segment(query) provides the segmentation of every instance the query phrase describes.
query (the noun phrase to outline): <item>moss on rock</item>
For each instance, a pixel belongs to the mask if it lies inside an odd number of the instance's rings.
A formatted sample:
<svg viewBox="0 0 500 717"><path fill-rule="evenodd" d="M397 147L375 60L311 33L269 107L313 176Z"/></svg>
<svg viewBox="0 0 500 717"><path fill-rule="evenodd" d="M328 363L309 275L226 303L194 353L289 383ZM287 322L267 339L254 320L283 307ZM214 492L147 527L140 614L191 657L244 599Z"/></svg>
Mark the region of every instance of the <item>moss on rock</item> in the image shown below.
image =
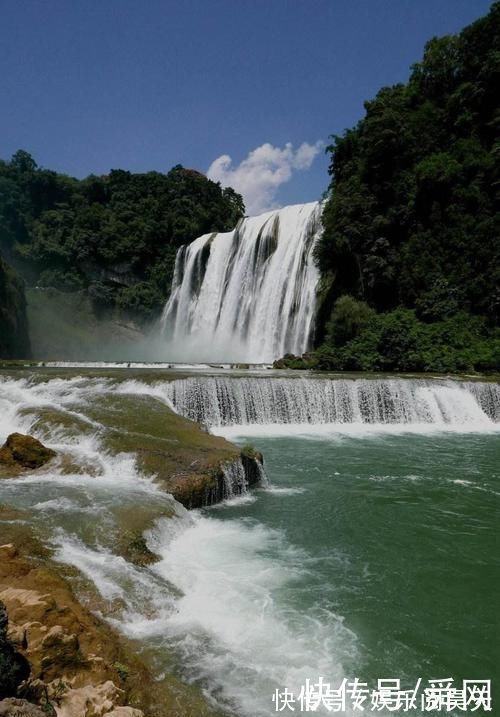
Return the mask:
<svg viewBox="0 0 500 717"><path fill-rule="evenodd" d="M9 435L5 443L0 450L0 466L16 470L25 469L35 469L41 467L56 455L55 451L46 447L38 440L31 436L18 433L14 433Z"/></svg>

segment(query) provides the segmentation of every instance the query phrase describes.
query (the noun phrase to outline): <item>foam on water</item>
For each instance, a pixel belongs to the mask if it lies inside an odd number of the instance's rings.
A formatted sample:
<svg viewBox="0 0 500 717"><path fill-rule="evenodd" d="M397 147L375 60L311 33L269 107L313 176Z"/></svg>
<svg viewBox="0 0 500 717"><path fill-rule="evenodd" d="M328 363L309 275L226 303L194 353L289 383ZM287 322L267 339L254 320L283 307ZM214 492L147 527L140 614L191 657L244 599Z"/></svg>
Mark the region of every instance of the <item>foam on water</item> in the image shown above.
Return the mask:
<svg viewBox="0 0 500 717"><path fill-rule="evenodd" d="M247 717L267 717L275 711L271 699L275 689L287 687L297 694L306 679L324 675L334 684L350 675L358 654L358 639L338 615L319 604L312 587L307 609L296 607L313 582L318 557L293 547L283 533L249 519L222 519L221 512L189 513L138 472L133 454L114 455L103 450L102 433L106 427L85 415L88 406L108 393L143 396L172 405L183 414L212 426L212 430L230 436L295 434L339 440L344 436L380 435L411 431L491 432L499 430L499 388L494 384L446 381L290 379L246 377L200 376L172 381L111 380L80 377L40 381L0 377L0 440L14 430L36 433L60 455L40 471L0 483L0 498L17 498L20 505L35 508L35 516L50 532L57 559L78 569L111 607L104 615L127 635L179 653L188 679L198 679L212 701ZM116 553L112 537L114 509L146 504L160 509L172 505L176 511L172 519L159 518L146 536L148 546L161 560L151 567L138 567ZM266 491L248 494L240 465L226 466L227 497L233 500L224 509L236 510L246 501L261 501ZM82 433L69 432L52 420L43 428L36 423L39 409L51 408L83 421ZM269 487L275 501L298 494L308 487ZM468 480L454 479L454 491L478 490ZM70 458L75 470L64 468L64 458Z"/></svg>
<svg viewBox="0 0 500 717"><path fill-rule="evenodd" d="M39 438L49 447L56 451L57 457L46 466L34 472L18 476L15 481L16 486L45 484L94 489L103 492L145 492L164 497L153 481L138 472L134 455L125 453L113 454L104 449L102 443L102 433L104 426L86 415L85 409L101 395L116 390L113 382L103 379L76 377L64 379L56 378L45 381L37 381L21 378L0 377L0 443L12 432L29 433ZM57 419L37 425L40 409L51 409L65 416L78 419L89 429L89 433L67 431L64 426L57 423ZM74 473L63 465L67 457L75 467Z"/></svg>
<svg viewBox="0 0 500 717"><path fill-rule="evenodd" d="M357 649L356 637L333 612L319 609L305 616L283 601L283 593L293 595L294 585L303 582L312 566L307 555L289 545L282 534L261 525L238 520L223 521L195 513L170 519L160 519L148 535L148 545L162 560L150 569L138 567L102 548L91 548L74 536L58 531L54 539L57 560L75 567L92 582L105 600L117 606L109 620L127 635L139 639L154 641L178 652L190 677L201 681L207 695L217 705L231 708L248 717L266 717L273 712L272 696L275 689L285 685L297 691L310 675L328 674L334 680L341 680L344 674L343 657L354 659Z"/></svg>
<svg viewBox="0 0 500 717"><path fill-rule="evenodd" d="M211 433L221 436L229 440L241 440L247 438L297 437L315 439L319 438L335 440L340 440L344 437L361 438L411 433L416 434L463 433L500 433L500 425L492 423L478 426L463 424L454 425L426 423L416 424L376 424L356 423L348 424L340 423L306 424L248 424L211 427Z"/></svg>
<svg viewBox="0 0 500 717"><path fill-rule="evenodd" d="M206 682L213 697L235 706L239 713L254 717L268 715L273 711L271 698L275 688L285 685L298 691L304 680L312 675L327 674L334 679L343 678L342 658L348 655L352 658L356 650L356 637L343 624L342 619L333 613L319 610L305 616L283 601L283 594L292 595L296 583L303 582L310 568L307 555L289 545L282 534L258 524L240 520L224 521L198 514L192 523L180 530L169 521L162 521L149 541L150 548L162 556L162 561L153 567L155 572L174 584L183 593L169 622L169 630L178 637L177 645L194 674Z"/></svg>
<svg viewBox="0 0 500 717"><path fill-rule="evenodd" d="M41 428L45 442L58 451L58 458L40 470L1 483L2 494L19 505L33 508L51 535L56 560L76 567L94 586L110 607L104 615L129 636L174 648L183 658L188 677L200 679L211 699L252 717L267 715L272 711L271 698L275 688L285 685L298 688L307 677L325 672L334 678L343 675L342 657L355 651L355 637L335 614L318 610L303 616L282 598L297 581L307 579L308 556L290 546L281 533L243 521L224 521L187 511L175 504L176 515L170 519L160 519L148 536L148 546L162 558L154 568L138 567L113 552L113 508L127 502L131 505L153 499L159 507L172 500L139 474L132 454L113 455L103 450L101 439L102 425L83 434L68 433L55 422ZM90 402L118 389L116 382L79 377L36 382L2 379L2 399L8 419L4 431L36 429L38 410L50 407L58 412L84 416ZM258 498L248 494L242 464L232 463L224 467L228 506L239 506ZM156 400L168 401L166 382L150 385L128 380L118 388L125 395L146 395ZM80 468L74 472L63 470L64 455Z"/></svg>
<svg viewBox="0 0 500 717"><path fill-rule="evenodd" d="M307 490L304 488L282 487L274 486L271 485L266 488L266 492L276 495L285 496L290 496L299 495L305 492Z"/></svg>
<svg viewBox="0 0 500 717"><path fill-rule="evenodd" d="M65 497L50 499L38 502L33 505L33 509L48 512L54 511L55 512L79 512L84 510L77 502Z"/></svg>

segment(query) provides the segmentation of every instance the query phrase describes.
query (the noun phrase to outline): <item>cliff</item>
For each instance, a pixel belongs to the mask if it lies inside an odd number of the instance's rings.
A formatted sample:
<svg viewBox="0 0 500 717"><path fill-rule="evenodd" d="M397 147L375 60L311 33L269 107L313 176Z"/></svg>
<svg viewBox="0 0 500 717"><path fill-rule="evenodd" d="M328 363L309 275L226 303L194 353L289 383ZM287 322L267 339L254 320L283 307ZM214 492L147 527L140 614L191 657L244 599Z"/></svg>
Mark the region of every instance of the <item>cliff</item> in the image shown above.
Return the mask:
<svg viewBox="0 0 500 717"><path fill-rule="evenodd" d="M10 359L17 358L29 358L31 354L26 309L26 302L23 282L0 256L0 358Z"/></svg>

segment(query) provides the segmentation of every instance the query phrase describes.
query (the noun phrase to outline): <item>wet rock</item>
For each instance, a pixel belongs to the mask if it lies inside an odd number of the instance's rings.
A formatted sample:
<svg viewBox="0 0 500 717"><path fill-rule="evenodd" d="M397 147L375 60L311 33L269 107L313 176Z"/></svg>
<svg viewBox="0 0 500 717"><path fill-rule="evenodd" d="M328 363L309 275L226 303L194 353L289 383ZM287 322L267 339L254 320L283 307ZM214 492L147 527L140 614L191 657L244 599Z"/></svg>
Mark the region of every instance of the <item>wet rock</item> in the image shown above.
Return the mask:
<svg viewBox="0 0 500 717"><path fill-rule="evenodd" d="M245 478L248 486L251 487L258 485L261 481L263 476L263 457L261 453L252 447L248 446L243 448L241 452L241 460L245 474Z"/></svg>
<svg viewBox="0 0 500 717"><path fill-rule="evenodd" d="M10 559L14 558L17 554L17 550L15 546L11 543L3 545L0 545L0 560L3 556L4 559Z"/></svg>
<svg viewBox="0 0 500 717"><path fill-rule="evenodd" d="M0 701L0 717L47 717L47 714L39 707L23 699L12 698L8 698Z"/></svg>
<svg viewBox="0 0 500 717"><path fill-rule="evenodd" d="M5 443L0 450L0 465L9 466L25 469L35 469L41 467L56 455L54 451L46 447L39 441L31 436L18 433L14 433L9 435Z"/></svg>
<svg viewBox="0 0 500 717"><path fill-rule="evenodd" d="M26 307L26 300L24 283L14 270L0 257L0 358L7 359L29 358L31 354Z"/></svg>
<svg viewBox="0 0 500 717"><path fill-rule="evenodd" d="M122 536L121 542L122 552L126 559L140 566L150 565L160 560L160 557L156 555L148 548L145 537L140 532L128 531Z"/></svg>

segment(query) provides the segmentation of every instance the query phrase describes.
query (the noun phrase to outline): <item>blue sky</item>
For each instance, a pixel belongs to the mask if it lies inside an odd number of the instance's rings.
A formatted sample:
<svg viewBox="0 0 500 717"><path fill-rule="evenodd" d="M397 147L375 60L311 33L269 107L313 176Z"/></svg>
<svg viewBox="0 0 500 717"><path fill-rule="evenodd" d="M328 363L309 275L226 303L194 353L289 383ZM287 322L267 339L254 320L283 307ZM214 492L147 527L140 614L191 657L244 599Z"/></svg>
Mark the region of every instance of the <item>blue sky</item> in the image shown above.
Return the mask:
<svg viewBox="0 0 500 717"><path fill-rule="evenodd" d="M381 86L407 80L410 65L421 58L423 46L431 36L456 32L489 10L489 0L0 0L1 72L0 157L7 158L19 147L31 152L40 165L80 177L91 173L104 174L111 168L166 171L177 163L206 172L211 166L211 177L240 184L252 209L258 211L272 205L314 200L328 185L327 158L319 144L354 123L363 115L363 101L372 97Z"/></svg>

